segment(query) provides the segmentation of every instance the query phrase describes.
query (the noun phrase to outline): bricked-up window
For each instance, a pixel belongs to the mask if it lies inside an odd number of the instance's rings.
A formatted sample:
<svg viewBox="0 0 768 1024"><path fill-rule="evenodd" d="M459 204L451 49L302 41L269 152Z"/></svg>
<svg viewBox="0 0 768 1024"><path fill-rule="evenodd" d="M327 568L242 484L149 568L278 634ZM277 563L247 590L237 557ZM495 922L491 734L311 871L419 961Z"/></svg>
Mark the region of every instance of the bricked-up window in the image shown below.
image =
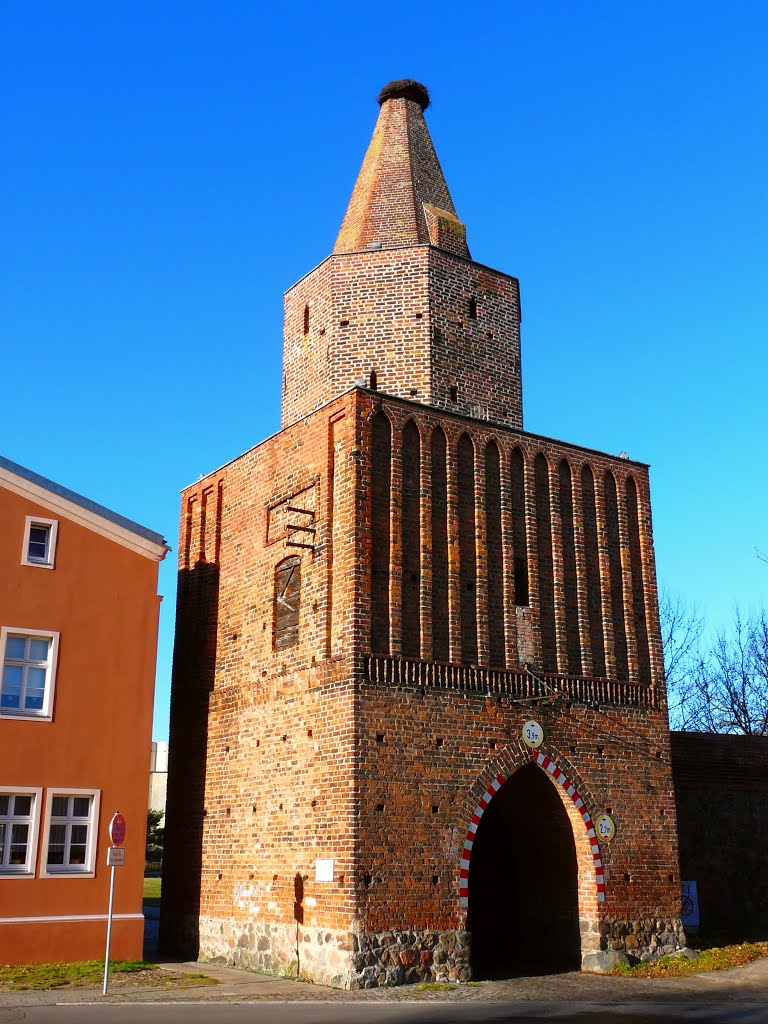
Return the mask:
<svg viewBox="0 0 768 1024"><path fill-rule="evenodd" d="M638 669L638 682L645 684L650 684L650 660L646 616L645 597L642 572L642 553L639 524L637 487L632 477L628 477L626 483L627 513L634 616Z"/></svg>
<svg viewBox="0 0 768 1024"><path fill-rule="evenodd" d="M403 431L402 442L402 583L401 591L402 639L403 656L416 658L420 657L420 590L421 576L420 567L421 549L420 526L420 437L418 429L413 420L409 420Z"/></svg>
<svg viewBox="0 0 768 1024"><path fill-rule="evenodd" d="M519 606L527 606L529 602L528 563L525 512L525 467L522 453L519 448L514 448L511 455L511 496L513 535L515 604Z"/></svg>
<svg viewBox="0 0 768 1024"><path fill-rule="evenodd" d="M574 527L572 479L569 462L563 458L558 470L562 532L563 581L568 669L569 674L578 675L582 672L580 640Z"/></svg>
<svg viewBox="0 0 768 1024"><path fill-rule="evenodd" d="M500 454L497 445L492 440L487 446L485 452L485 496L488 569L487 574L489 654L490 665L494 667L505 667L504 598L503 576L504 572L502 535L501 506Z"/></svg>
<svg viewBox="0 0 768 1024"><path fill-rule="evenodd" d="M558 671L557 656L554 597L554 568L553 561L549 467L545 457L540 453L536 458L534 464L537 539L539 607L542 650L542 666L544 670L554 672Z"/></svg>
<svg viewBox="0 0 768 1024"><path fill-rule="evenodd" d="M478 659L477 630L477 604L476 591L477 579L474 447L468 434L463 434L459 441L457 452L458 482L458 522L460 565L460 590L461 658L463 664L476 664Z"/></svg>
<svg viewBox="0 0 768 1024"><path fill-rule="evenodd" d="M605 677L606 673L605 652L602 613L595 489L593 474L589 466L585 465L582 470L581 478L587 594L589 633L593 665L593 676Z"/></svg>
<svg viewBox="0 0 768 1024"><path fill-rule="evenodd" d="M380 412L372 416L371 427L372 461L371 500L372 551L371 560L371 650L373 654L389 654L390 611L389 598L390 576L390 535L392 434L390 421L384 413Z"/></svg>
<svg viewBox="0 0 768 1024"><path fill-rule="evenodd" d="M431 531L432 535L432 624L433 660L447 662L449 658L448 550L447 513L447 480L446 457L447 448L446 435L438 426L433 432L431 440L431 467L432 501Z"/></svg>
<svg viewBox="0 0 768 1024"><path fill-rule="evenodd" d="M275 650L281 650L297 644L299 636L299 619L301 584L301 564L298 556L291 556L276 567L274 585L274 629L273 646Z"/></svg>
<svg viewBox="0 0 768 1024"><path fill-rule="evenodd" d="M624 681L629 679L627 640L626 635L621 558L617 492L615 479L610 471L606 471L604 481L605 519L610 579L611 606L614 631L614 644L616 663L616 678Z"/></svg>

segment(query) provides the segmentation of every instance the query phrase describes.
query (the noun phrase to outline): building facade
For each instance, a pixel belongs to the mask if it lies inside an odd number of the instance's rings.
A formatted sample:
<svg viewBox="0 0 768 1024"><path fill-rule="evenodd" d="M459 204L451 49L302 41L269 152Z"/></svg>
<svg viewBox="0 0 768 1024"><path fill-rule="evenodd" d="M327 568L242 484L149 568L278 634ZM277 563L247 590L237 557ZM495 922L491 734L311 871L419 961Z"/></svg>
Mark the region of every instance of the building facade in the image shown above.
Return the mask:
<svg viewBox="0 0 768 1024"><path fill-rule="evenodd" d="M647 466L523 431L519 281L472 259L426 126L427 92L415 82L399 82L381 91L379 118L333 252L285 295L283 418L281 431L183 492L161 944L178 952L352 987L489 976L524 969L580 964L600 949L650 955L682 945L677 842L652 536Z"/></svg>
<svg viewBox="0 0 768 1024"><path fill-rule="evenodd" d="M0 456L0 748L2 752L0 782L0 964L92 959L104 956L110 871L106 866L110 819L117 810L127 819L126 863L117 874L112 948L114 958L140 958L143 944L142 888L159 598L157 594L158 564L168 549L161 536L124 518Z"/></svg>

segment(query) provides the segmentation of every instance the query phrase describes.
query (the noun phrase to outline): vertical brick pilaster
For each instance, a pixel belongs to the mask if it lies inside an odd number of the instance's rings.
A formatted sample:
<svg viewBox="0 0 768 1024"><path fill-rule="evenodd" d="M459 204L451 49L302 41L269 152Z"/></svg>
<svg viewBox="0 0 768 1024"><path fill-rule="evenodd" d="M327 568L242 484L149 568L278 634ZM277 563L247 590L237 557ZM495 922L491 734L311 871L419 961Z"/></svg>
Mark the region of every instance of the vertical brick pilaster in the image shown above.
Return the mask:
<svg viewBox="0 0 768 1024"><path fill-rule="evenodd" d="M403 494L402 433L400 425L393 424L392 433L391 476L390 541L389 609L390 619L390 653L396 657L402 654L402 608L403 562L402 516Z"/></svg>
<svg viewBox="0 0 768 1024"><path fill-rule="evenodd" d="M591 638L590 634L587 589L587 576L584 537L583 504L583 495L581 479L581 466L572 467L572 482L574 529L574 542L576 561L578 611L579 619L579 634L583 673L587 676L592 676L594 672Z"/></svg>
<svg viewBox="0 0 768 1024"><path fill-rule="evenodd" d="M457 437L452 430L447 436L446 467L447 477L448 548L449 660L453 663L461 663L461 623L460 584L461 580L460 565L459 524Z"/></svg>
<svg viewBox="0 0 768 1024"><path fill-rule="evenodd" d="M636 478L638 497L638 516L644 593L646 612L652 687L656 690L659 700L663 705L666 700L664 661L659 613L658 596L653 538L652 515L648 482L646 478Z"/></svg>
<svg viewBox="0 0 768 1024"><path fill-rule="evenodd" d="M525 520L528 557L529 597L532 622L532 643L535 667L542 668L543 658L541 626L541 604L539 595L540 579L538 552L538 538L534 462L534 455L526 450L524 458Z"/></svg>
<svg viewBox="0 0 768 1024"><path fill-rule="evenodd" d="M568 657L565 600L561 500L558 466L555 462L549 464L550 514L552 546L556 643L558 672L568 674Z"/></svg>
<svg viewBox="0 0 768 1024"><path fill-rule="evenodd" d="M421 660L431 660L433 656L432 609L433 570L432 549L432 467L430 434L421 428L421 459L420 482L421 497L420 510L421 545L420 611L421 641Z"/></svg>
<svg viewBox="0 0 768 1024"><path fill-rule="evenodd" d="M500 478L501 502L504 619L506 669L519 665L514 581L515 551L513 536L513 521L512 517L510 449L506 444L500 448Z"/></svg>
<svg viewBox="0 0 768 1024"><path fill-rule="evenodd" d="M627 511L625 477L617 475L616 479L622 584L629 678L630 682L638 682L639 678L633 592L631 559Z"/></svg>
<svg viewBox="0 0 768 1024"><path fill-rule="evenodd" d="M487 531L487 521L485 497L486 486L485 452L481 443L477 443L475 451L475 490L474 494L475 510L477 584L476 588L477 630L477 642L478 664L486 667L489 663L489 621Z"/></svg>
<svg viewBox="0 0 768 1024"><path fill-rule="evenodd" d="M605 646L606 676L610 678L616 678L616 660L611 588L611 579L606 518L604 476L595 472L595 500L598 542L598 550L603 627L603 633Z"/></svg>

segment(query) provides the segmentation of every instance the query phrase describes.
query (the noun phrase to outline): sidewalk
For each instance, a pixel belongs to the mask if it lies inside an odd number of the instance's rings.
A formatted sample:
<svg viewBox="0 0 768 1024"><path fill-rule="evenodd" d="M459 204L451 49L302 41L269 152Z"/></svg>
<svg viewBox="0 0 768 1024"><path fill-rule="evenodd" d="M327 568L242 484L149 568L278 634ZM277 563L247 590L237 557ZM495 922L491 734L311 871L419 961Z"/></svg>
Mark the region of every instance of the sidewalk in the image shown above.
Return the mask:
<svg viewBox="0 0 768 1024"><path fill-rule="evenodd" d="M767 958L740 968L679 978L647 980L586 974L581 972L456 985L447 991L413 985L387 989L373 989L353 992L328 988L292 979L277 978L218 965L174 962L159 964L162 968L177 973L203 974L219 984L196 988L167 987L150 989L126 986L112 991L106 999L111 1002L187 1002L191 1003L326 1002L488 1002L548 1004L559 1003L609 1004L654 1002L677 1003L737 1004L741 1009L747 1006L768 1007L768 962ZM103 1002L100 989L79 989L0 993L0 1021L4 1012L13 1007Z"/></svg>

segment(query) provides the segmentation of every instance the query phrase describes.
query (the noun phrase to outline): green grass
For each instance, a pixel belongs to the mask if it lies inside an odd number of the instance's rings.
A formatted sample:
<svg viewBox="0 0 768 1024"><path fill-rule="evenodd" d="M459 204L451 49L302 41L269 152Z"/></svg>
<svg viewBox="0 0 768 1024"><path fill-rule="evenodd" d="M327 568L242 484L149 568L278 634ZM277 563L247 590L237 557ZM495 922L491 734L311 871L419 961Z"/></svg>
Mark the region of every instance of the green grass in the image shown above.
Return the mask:
<svg viewBox="0 0 768 1024"><path fill-rule="evenodd" d="M0 989L13 990L39 990L87 985L102 982L104 969L104 960L93 960L71 963L50 963L0 967ZM157 965L141 960L115 961L110 964L110 976L156 971Z"/></svg>
<svg viewBox="0 0 768 1024"><path fill-rule="evenodd" d="M420 991L437 991L441 992L448 991L453 991L456 986L450 983L434 982L422 982L419 986Z"/></svg>
<svg viewBox="0 0 768 1024"><path fill-rule="evenodd" d="M145 877L143 884L143 893L144 899L160 899L162 887L162 877Z"/></svg>
<svg viewBox="0 0 768 1024"><path fill-rule="evenodd" d="M697 973L708 972L742 966L764 957L768 957L768 942L747 943L701 950L699 957L689 959L684 957L666 956L649 962L636 965L621 964L612 970L611 974L640 978L679 977Z"/></svg>
<svg viewBox="0 0 768 1024"><path fill-rule="evenodd" d="M143 888L143 903L159 908L162 886L162 877L145 877Z"/></svg>

